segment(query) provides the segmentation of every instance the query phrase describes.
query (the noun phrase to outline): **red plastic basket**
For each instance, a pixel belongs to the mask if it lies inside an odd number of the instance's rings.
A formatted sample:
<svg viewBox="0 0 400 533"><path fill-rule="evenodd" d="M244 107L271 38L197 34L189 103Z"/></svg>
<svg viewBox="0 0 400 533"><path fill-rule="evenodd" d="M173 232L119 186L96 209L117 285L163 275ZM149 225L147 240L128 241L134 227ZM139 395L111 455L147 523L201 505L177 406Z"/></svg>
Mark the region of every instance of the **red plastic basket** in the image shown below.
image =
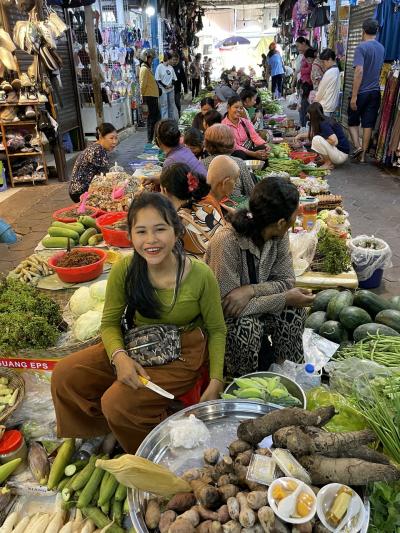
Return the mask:
<svg viewBox="0 0 400 533"><path fill-rule="evenodd" d="M57 265L60 260L67 252L63 251L57 253L48 260L49 265L57 274L62 281L69 283L77 283L89 281L95 279L101 275L103 271L103 267L107 256L107 251L97 248L84 247L86 248L74 248L74 250L79 250L83 252L91 252L95 253L99 256L99 260L89 265L74 267L58 267Z"/></svg>
<svg viewBox="0 0 400 533"><path fill-rule="evenodd" d="M123 230L113 229L107 227L118 221L122 220L127 218L127 212L113 212L101 216L97 219L97 223L100 228L103 235L104 240L108 245L117 247L124 248L132 247L128 232Z"/></svg>
<svg viewBox="0 0 400 533"><path fill-rule="evenodd" d="M315 161L315 160L318 156L318 154L309 152L291 152L289 157L295 160L300 160L304 162L306 164Z"/></svg>
<svg viewBox="0 0 400 533"><path fill-rule="evenodd" d="M58 210L52 213L52 218L55 220L66 223L72 223L77 221L78 216L74 217L68 216L63 216L63 213L67 212L73 209L77 209L79 206L79 204L73 204L73 205ZM89 211L84 214L95 218L100 216L105 212L93 207L87 206L85 210Z"/></svg>

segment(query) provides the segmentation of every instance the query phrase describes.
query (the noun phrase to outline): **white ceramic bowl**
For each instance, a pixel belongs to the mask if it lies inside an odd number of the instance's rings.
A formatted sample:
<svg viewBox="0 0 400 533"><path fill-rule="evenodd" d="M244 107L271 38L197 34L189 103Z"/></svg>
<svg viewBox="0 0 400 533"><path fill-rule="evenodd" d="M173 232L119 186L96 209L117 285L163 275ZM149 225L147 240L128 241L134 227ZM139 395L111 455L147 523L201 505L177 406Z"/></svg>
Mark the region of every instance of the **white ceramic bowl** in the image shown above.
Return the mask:
<svg viewBox="0 0 400 533"><path fill-rule="evenodd" d="M329 510L339 489L344 485L337 483L332 483L323 487L319 492L317 496L317 515L322 523L330 532L334 532L336 528L329 524L326 519L326 514ZM363 525L365 514L365 507L359 495L353 490L353 497L360 499L360 511L357 522L352 530L354 533L360 531Z"/></svg>
<svg viewBox="0 0 400 533"><path fill-rule="evenodd" d="M268 492L268 501L270 506L274 512L279 518L285 522L292 524L302 524L310 521L314 516L316 512L317 504L317 500L315 494L311 488L303 482L295 478L289 477L282 477L275 480L270 486ZM278 502L272 496L272 492L274 487L278 484L286 480L286 481L290 480L302 485L302 490L314 498L314 503L310 513L306 516L301 518L293 518L284 516L278 512Z"/></svg>

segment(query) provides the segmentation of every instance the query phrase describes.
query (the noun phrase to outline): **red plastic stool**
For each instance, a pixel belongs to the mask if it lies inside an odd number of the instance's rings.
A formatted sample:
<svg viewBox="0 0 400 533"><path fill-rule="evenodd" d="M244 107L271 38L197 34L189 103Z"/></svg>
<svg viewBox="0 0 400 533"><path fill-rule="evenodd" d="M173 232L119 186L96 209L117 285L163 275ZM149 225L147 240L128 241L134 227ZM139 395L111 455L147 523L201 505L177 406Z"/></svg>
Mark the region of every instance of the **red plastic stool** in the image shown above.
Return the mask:
<svg viewBox="0 0 400 533"><path fill-rule="evenodd" d="M183 404L185 408L199 403L202 394L207 387L209 383L209 373L207 367L202 367L200 370L200 376L198 380L192 389L178 398L177 399Z"/></svg>

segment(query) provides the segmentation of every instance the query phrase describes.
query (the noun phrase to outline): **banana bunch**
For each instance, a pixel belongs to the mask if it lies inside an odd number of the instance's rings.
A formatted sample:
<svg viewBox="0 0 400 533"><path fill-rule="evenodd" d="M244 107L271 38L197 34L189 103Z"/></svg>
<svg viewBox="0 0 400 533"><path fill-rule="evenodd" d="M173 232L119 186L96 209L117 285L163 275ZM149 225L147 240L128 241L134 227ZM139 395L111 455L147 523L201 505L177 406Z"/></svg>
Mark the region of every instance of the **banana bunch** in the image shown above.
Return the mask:
<svg viewBox="0 0 400 533"><path fill-rule="evenodd" d="M41 277L47 276L53 273L53 271L48 265L47 260L38 254L33 254L23 261L10 273L11 277L20 281L24 283L31 283L35 284Z"/></svg>
<svg viewBox="0 0 400 533"><path fill-rule="evenodd" d="M273 403L288 407L301 405L301 401L290 394L287 389L281 382L279 376L269 378L265 377L241 378L236 378L234 381L238 388L232 391L232 394L221 394L222 399L246 399L256 401L270 402Z"/></svg>

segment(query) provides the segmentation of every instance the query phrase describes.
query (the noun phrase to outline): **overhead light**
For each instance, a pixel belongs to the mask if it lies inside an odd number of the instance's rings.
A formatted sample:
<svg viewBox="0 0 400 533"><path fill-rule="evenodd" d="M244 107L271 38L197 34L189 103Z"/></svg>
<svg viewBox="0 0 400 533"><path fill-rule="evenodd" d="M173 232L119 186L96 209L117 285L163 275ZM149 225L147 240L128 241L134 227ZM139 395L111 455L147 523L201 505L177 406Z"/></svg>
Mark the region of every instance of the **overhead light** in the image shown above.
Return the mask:
<svg viewBox="0 0 400 533"><path fill-rule="evenodd" d="M146 9L145 11L146 15L150 17L154 16L155 12L155 8L154 7L149 5Z"/></svg>

